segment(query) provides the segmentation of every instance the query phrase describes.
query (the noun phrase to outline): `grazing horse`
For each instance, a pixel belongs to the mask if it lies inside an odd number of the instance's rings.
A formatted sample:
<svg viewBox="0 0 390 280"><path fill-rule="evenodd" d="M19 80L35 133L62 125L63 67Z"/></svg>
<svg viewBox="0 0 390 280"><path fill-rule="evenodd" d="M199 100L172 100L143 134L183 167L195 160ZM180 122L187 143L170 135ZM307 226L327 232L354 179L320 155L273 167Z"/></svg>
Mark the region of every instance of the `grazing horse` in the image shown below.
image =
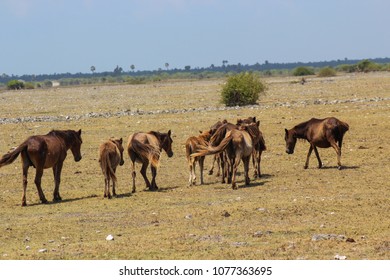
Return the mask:
<svg viewBox="0 0 390 280"><path fill-rule="evenodd" d="M136 175L135 168L135 162L143 163L140 172L144 179L146 184L146 188L152 191L158 190L158 188L155 180L157 173L157 168L159 164L161 152L163 149L169 157L173 157L172 146L171 130L169 130L168 133L163 133L152 131L145 133L140 132L130 135L128 141L127 150L129 155L132 162L132 171L133 187L132 192L134 193L136 189L135 186L135 179ZM149 164L151 164L152 182L149 181L146 175L146 171Z"/></svg>
<svg viewBox="0 0 390 280"><path fill-rule="evenodd" d="M77 131L71 130L53 130L45 135L38 135L29 137L29 138L12 151L4 155L0 160L0 167L10 164L21 154L23 170L23 187L22 206L26 206L26 195L28 170L30 166L35 167L36 171L35 182L38 192L39 197L42 203L47 203L47 199L46 199L41 186L41 180L43 173L43 169L52 168L53 170L55 185L53 196L53 201L58 201L62 200L59 193L60 178L63 165L63 163L67 155L67 150L70 149L76 162L80 161L82 157L80 150L82 142L81 134L81 130Z"/></svg>
<svg viewBox="0 0 390 280"><path fill-rule="evenodd" d="M117 178L115 174L117 166L120 165L124 165L123 154L124 149L122 144L123 142L122 138L118 139L114 138L110 138L109 140L101 144L99 148L99 161L101 169L105 178L105 182L104 197L111 198L110 187L110 180L112 180L112 192L115 197L116 195L115 187L117 180Z"/></svg>
<svg viewBox="0 0 390 280"><path fill-rule="evenodd" d="M204 162L205 156L195 157L190 157L191 154L197 152L202 147L207 147L212 134L212 129L202 132L197 136L192 136L187 139L185 144L186 150L186 156L189 167L189 186L195 185L196 180L196 176L195 172L196 162L199 162L200 176L200 184L204 184L203 178L203 174Z"/></svg>
<svg viewBox="0 0 390 280"><path fill-rule="evenodd" d="M261 134L259 128L259 122L253 123L242 126L238 129L234 128L226 132L227 128L218 130L214 136L217 138L224 137L217 147L209 146L190 156L192 157L205 156L219 153L226 151L229 162L229 169L228 176L231 176L231 180L227 179L232 183L232 189L237 189L236 180L236 175L239 164L242 160L244 164L245 180L245 184L248 185L250 181L248 174L249 168L250 157L255 146L261 138Z"/></svg>
<svg viewBox="0 0 390 280"><path fill-rule="evenodd" d="M313 118L308 121L298 124L289 130L285 129L286 153L293 154L297 139L304 139L308 141L310 145L306 161L304 168L307 169L309 164L309 158L313 150L314 150L320 169L323 165L320 159L317 147L322 148L327 148L331 147L335 149L337 156L338 169L341 169L341 151L344 134L349 130L349 125L333 117L329 117L324 119L317 119Z"/></svg>

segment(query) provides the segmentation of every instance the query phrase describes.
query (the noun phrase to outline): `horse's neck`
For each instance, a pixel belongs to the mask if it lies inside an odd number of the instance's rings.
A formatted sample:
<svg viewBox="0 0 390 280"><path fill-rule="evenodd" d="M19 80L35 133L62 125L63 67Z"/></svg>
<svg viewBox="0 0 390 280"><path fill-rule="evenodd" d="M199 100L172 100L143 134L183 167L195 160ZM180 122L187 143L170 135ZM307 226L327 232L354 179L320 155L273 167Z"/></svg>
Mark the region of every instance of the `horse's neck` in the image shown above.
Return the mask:
<svg viewBox="0 0 390 280"><path fill-rule="evenodd" d="M307 123L303 123L299 125L294 128L295 134L294 134L296 138L305 139L307 139L307 134L308 128Z"/></svg>

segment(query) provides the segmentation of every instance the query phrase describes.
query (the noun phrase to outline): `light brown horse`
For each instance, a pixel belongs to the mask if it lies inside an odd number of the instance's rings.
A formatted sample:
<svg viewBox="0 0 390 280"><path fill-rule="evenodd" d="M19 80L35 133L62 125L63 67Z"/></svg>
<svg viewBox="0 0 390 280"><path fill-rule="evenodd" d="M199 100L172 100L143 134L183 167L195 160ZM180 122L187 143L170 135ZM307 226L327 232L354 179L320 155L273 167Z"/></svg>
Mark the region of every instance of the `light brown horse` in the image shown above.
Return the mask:
<svg viewBox="0 0 390 280"><path fill-rule="evenodd" d="M127 150L129 155L132 162L132 170L133 188L132 190L133 194L136 190L135 183L136 174L135 169L135 162L138 162L142 164L141 170L140 172L144 179L146 184L146 188L152 191L159 190L155 180L157 173L157 168L159 164L161 152L163 149L169 157L173 157L172 146L171 130L169 130L168 133L163 133L152 131L145 133L141 132L130 135L128 141ZM149 164L151 164L152 182L149 181L146 175L146 171Z"/></svg>
<svg viewBox="0 0 390 280"><path fill-rule="evenodd" d="M261 177L261 167L260 169L261 158L262 152L266 150L266 148L265 141L261 132L260 130L260 139L257 144L253 150L252 155L252 162L254 170L254 178ZM239 126L244 126L248 124L257 123L256 118L257 117L249 117L245 119L237 119L237 121L236 125ZM259 124L258 127L260 126Z"/></svg>
<svg viewBox="0 0 390 280"><path fill-rule="evenodd" d="M304 139L308 141L310 145L306 161L304 168L307 169L309 164L309 158L313 150L314 151L318 161L318 167L320 168L323 166L317 148L327 148L331 147L335 149L337 156L338 169L342 169L341 162L341 151L344 135L349 129L349 125L333 117L329 117L324 119L317 119L313 118L308 121L298 124L289 130L285 129L286 153L293 154L297 139Z"/></svg>
<svg viewBox="0 0 390 280"><path fill-rule="evenodd" d="M101 169L105 178L104 198L105 197L111 198L110 187L110 180L112 180L112 192L113 196L116 196L116 192L115 188L117 180L116 174L116 169L118 165L124 165L123 154L124 149L122 144L123 142L122 138L118 139L114 138L110 138L110 139L101 144L99 148L99 161Z"/></svg>
<svg viewBox="0 0 390 280"><path fill-rule="evenodd" d="M199 149L207 147L212 134L212 129L202 132L197 136L192 136L187 139L185 144L186 150L186 156L189 167L189 186L195 185L196 180L196 176L195 172L196 162L199 162L200 176L200 184L204 184L203 176L204 162L205 156L195 157L190 157L190 155L194 153L199 151Z"/></svg>
<svg viewBox="0 0 390 280"><path fill-rule="evenodd" d="M231 182L233 189L237 189L236 180L236 175L239 164L242 160L244 164L245 184L248 185L250 181L248 173L249 167L250 157L255 146L260 140L259 122L255 123L245 125L247 126L242 126L238 129L234 128L226 132L219 128L213 137L219 138L224 135L223 139L218 146L214 147L210 145L205 149L191 155L191 157L205 156L220 153L226 150L229 163L229 168L228 177L231 176L231 180L227 180ZM228 127L224 128L228 130Z"/></svg>
<svg viewBox="0 0 390 280"><path fill-rule="evenodd" d="M55 186L53 194L53 201L58 201L62 200L59 191L60 179L63 162L67 155L67 150L70 149L76 162L80 161L82 157L80 150L82 142L81 134L81 130L77 131L71 130L53 130L45 135L38 135L29 137L29 138L12 151L4 155L0 160L0 167L10 164L21 154L23 170L23 187L22 206L26 206L26 195L28 170L31 165L36 168L35 182L38 192L39 197L42 203L47 203L47 199L46 199L41 186L41 180L43 173L43 169L52 168L54 176Z"/></svg>

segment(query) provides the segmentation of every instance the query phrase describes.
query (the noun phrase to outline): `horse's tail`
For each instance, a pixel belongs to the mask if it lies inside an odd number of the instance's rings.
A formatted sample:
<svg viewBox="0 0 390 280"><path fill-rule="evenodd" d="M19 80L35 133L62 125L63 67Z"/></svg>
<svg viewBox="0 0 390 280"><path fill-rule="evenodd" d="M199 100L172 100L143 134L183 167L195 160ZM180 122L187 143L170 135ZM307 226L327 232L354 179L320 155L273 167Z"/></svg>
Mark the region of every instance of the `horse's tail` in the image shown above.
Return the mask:
<svg viewBox="0 0 390 280"><path fill-rule="evenodd" d="M27 141L24 142L12 151L11 151L4 155L2 157L0 160L0 167L13 163L20 153L27 148Z"/></svg>
<svg viewBox="0 0 390 280"><path fill-rule="evenodd" d="M159 165L159 161L161 152L158 148L154 146L149 144L143 143L135 139L131 139L131 147L130 149L136 154L137 154L139 158L143 161L147 159L152 166L157 168Z"/></svg>
<svg viewBox="0 0 390 280"><path fill-rule="evenodd" d="M106 178L110 177L111 178L113 182L117 182L117 178L113 169L111 165L111 162L109 154L107 151L103 151L101 156L99 160L101 168L103 173Z"/></svg>
<svg viewBox="0 0 390 280"><path fill-rule="evenodd" d="M216 154L223 152L230 143L233 138L232 134L229 131L225 138L221 141L219 145L215 147L209 146L205 147L205 149L202 149L197 152L190 155L191 157L192 158L209 155L213 155Z"/></svg>

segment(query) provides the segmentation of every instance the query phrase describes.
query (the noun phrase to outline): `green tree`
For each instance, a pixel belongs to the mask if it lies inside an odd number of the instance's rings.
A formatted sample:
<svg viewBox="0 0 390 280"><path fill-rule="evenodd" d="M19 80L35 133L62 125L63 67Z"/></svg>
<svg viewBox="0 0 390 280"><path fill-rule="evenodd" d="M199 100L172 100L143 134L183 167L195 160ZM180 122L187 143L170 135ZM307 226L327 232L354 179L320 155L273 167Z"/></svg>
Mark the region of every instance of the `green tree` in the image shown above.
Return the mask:
<svg viewBox="0 0 390 280"><path fill-rule="evenodd" d="M221 95L223 103L227 106L239 106L252 104L256 103L260 95L265 92L266 88L265 84L260 81L259 78L252 73L248 72L242 72L244 73L235 74L229 77L226 83L222 88Z"/></svg>
<svg viewBox="0 0 390 280"><path fill-rule="evenodd" d="M302 66L295 68L293 71L293 75L295 76L299 76L314 75L314 71L311 68L307 67Z"/></svg>

